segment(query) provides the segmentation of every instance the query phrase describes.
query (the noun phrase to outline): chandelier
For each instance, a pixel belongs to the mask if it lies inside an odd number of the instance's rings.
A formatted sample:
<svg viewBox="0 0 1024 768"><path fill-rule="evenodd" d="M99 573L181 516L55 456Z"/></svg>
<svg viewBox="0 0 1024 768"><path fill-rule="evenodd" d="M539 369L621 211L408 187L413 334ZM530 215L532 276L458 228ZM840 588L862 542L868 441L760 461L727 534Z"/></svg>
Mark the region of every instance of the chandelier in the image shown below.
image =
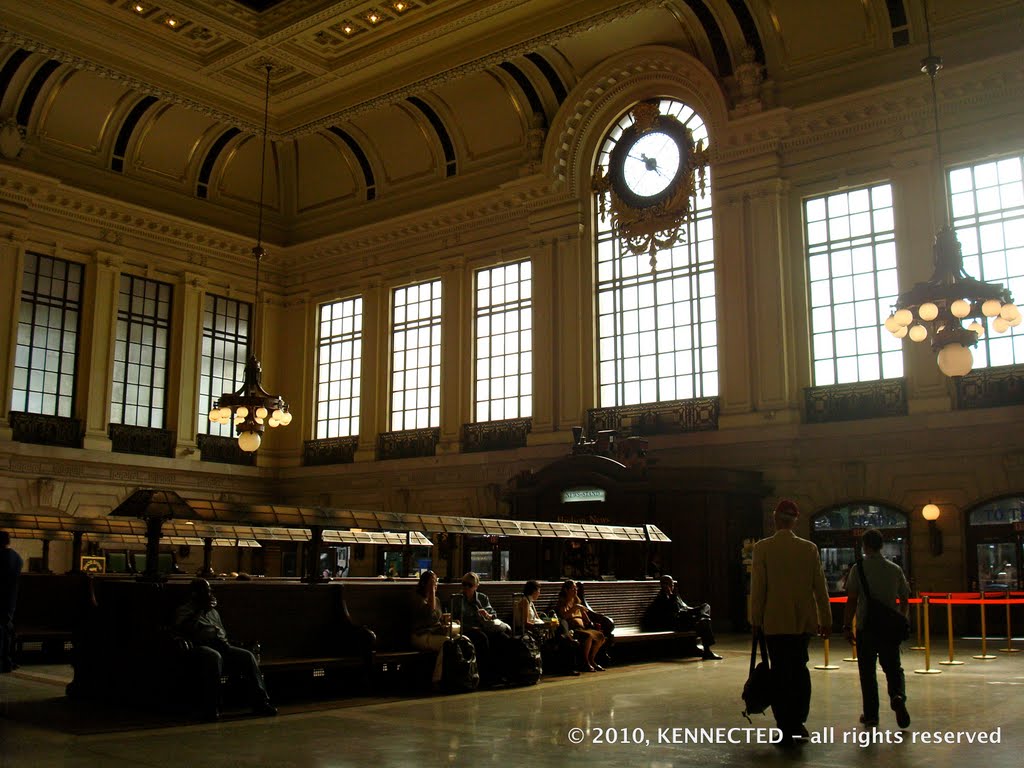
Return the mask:
<svg viewBox="0 0 1024 768"><path fill-rule="evenodd" d="M1022 318L1008 289L1001 285L983 282L969 276L964 270L961 246L952 227L946 175L943 167L935 79L937 73L942 67L942 58L933 54L926 0L924 2L928 55L921 61L921 70L929 76L938 164L943 177L943 196L946 212L946 222L934 238L934 272L928 281L918 283L898 297L891 314L884 323L885 328L897 338L909 337L913 342L922 342L930 337L932 349L937 353L937 364L942 373L950 377L964 376L972 370L973 356L970 350L986 332L985 325L988 318L993 318L992 327L999 334L1021 324ZM965 328L963 322L972 320Z"/></svg>
<svg viewBox="0 0 1024 768"><path fill-rule="evenodd" d="M234 392L221 394L209 413L209 421L223 425L234 424L240 449L246 452L254 452L260 448L265 427L287 426L293 420L287 405L281 396L266 392L261 385L262 367L255 351L258 347L258 311L254 305L250 353L245 366L242 386ZM256 263L255 278L255 301L259 303L260 264L267 251L262 247L262 236L266 153L268 126L271 63L265 63L266 79L261 159L257 244L251 251Z"/></svg>

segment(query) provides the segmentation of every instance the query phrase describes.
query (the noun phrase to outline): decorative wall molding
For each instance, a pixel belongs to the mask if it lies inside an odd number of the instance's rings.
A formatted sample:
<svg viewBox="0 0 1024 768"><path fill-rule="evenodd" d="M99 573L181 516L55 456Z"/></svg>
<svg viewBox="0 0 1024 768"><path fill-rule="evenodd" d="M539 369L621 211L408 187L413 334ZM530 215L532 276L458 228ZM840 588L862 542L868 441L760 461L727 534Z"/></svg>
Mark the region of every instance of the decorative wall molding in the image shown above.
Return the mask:
<svg viewBox="0 0 1024 768"><path fill-rule="evenodd" d="M527 436L532 428L532 418L527 418L514 419L464 424L462 430L462 453L469 453L512 449L526 447L527 443Z"/></svg>
<svg viewBox="0 0 1024 768"><path fill-rule="evenodd" d="M905 378L862 382L805 388L805 421L811 424L907 415L908 407Z"/></svg>
<svg viewBox="0 0 1024 768"><path fill-rule="evenodd" d="M612 407L588 410L587 434L593 436L604 430L616 430L621 437L643 436L717 430L720 407L719 397L712 397L636 405Z"/></svg>
<svg viewBox="0 0 1024 768"><path fill-rule="evenodd" d="M440 428L434 428L422 429L381 433L378 437L378 443L377 456L378 460L426 457L435 456L436 447L440 440Z"/></svg>
<svg viewBox="0 0 1024 768"><path fill-rule="evenodd" d="M303 441L303 466L318 466L353 463L358 444L358 436Z"/></svg>
<svg viewBox="0 0 1024 768"><path fill-rule="evenodd" d="M1024 365L974 369L966 376L953 380L955 408L959 410L1024 405Z"/></svg>
<svg viewBox="0 0 1024 768"><path fill-rule="evenodd" d="M202 461L247 466L255 466L255 453L248 453L241 450L238 446L238 442L236 438L199 434L197 438L197 445L200 450Z"/></svg>
<svg viewBox="0 0 1024 768"><path fill-rule="evenodd" d="M58 447L81 448L84 433L82 423L79 419L16 411L11 411L8 416L13 432L13 441Z"/></svg>
<svg viewBox="0 0 1024 768"><path fill-rule="evenodd" d="M113 452L122 453L173 458L175 450L175 444L174 433L169 430L143 427L138 426L112 423L108 425Z"/></svg>

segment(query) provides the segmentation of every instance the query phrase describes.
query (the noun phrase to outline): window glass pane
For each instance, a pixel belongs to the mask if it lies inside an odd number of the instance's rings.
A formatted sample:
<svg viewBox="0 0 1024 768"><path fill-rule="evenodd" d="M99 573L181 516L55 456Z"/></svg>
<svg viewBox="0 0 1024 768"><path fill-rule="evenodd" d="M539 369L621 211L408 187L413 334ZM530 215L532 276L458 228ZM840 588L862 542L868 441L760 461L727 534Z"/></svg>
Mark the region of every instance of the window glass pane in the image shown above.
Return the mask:
<svg viewBox="0 0 1024 768"><path fill-rule="evenodd" d="M197 433L231 437L235 435L233 423L223 425L211 422L208 415L215 401L221 394L238 390L244 381L244 372L249 346L249 319L252 309L250 304L207 293L204 307L203 344L200 365L200 398L197 410Z"/></svg>
<svg viewBox="0 0 1024 768"><path fill-rule="evenodd" d="M600 408L718 395L716 287L710 183L703 197L698 193L691 200L691 211L684 223L685 234L676 245L656 251L657 267L651 270L649 253L633 254L614 233L609 219L600 216L600 200L595 198L595 248L597 260L597 365ZM661 114L676 115L693 133L695 139L708 137L703 121L693 110L681 102L665 99L660 102ZM626 113L608 132L597 161L607 170L608 158L618 139L633 124L632 114ZM814 210L820 220L825 216L824 203Z"/></svg>
<svg viewBox="0 0 1024 768"><path fill-rule="evenodd" d="M405 349L404 353L396 353L392 359L391 430L396 431L439 426L440 376L441 332L441 280L436 280L396 289L393 293L392 340L394 349Z"/></svg>
<svg viewBox="0 0 1024 768"><path fill-rule="evenodd" d="M880 326L878 308L884 306L886 314L898 295L895 265L895 235L891 184L873 186L807 200L804 204L806 256L812 281L809 286L814 384L820 386L877 379L902 374L902 365L896 366L893 360L899 356L900 342ZM824 226L828 236L821 235Z"/></svg>
<svg viewBox="0 0 1024 768"><path fill-rule="evenodd" d="M948 174L953 212L953 225L962 247L965 271L972 277L1008 287L1019 303L1024 301L1024 200L1024 154L951 170ZM1014 365L1024 362L1024 325L1013 327L1002 333L995 330L993 321L986 318L984 335L973 350L974 370L991 366Z"/></svg>
<svg viewBox="0 0 1024 768"><path fill-rule="evenodd" d="M11 405L12 410L67 417L73 416L73 407L77 358L78 320L81 311L80 298L83 270L80 264L27 252L22 281Z"/></svg>
<svg viewBox="0 0 1024 768"><path fill-rule="evenodd" d="M358 358L361 348L363 303L361 295L319 306L319 332L317 351L318 358L316 439L353 436L358 434L360 392L361 382L359 374Z"/></svg>

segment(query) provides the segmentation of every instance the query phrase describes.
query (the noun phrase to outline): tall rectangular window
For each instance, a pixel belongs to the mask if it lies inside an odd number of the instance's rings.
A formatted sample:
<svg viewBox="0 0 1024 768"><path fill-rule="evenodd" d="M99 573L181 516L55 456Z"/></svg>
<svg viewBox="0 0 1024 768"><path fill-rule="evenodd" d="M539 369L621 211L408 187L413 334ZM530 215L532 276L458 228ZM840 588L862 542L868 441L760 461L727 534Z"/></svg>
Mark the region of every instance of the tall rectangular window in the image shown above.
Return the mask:
<svg viewBox="0 0 1024 768"><path fill-rule="evenodd" d="M320 306L319 317L316 438L320 439L359 435L361 357L363 300L360 296Z"/></svg>
<svg viewBox="0 0 1024 768"><path fill-rule="evenodd" d="M198 434L209 434L230 437L234 435L233 424L222 425L211 422L208 417L214 401L223 393L235 391L243 384L249 344L251 304L207 293L204 305L203 333L200 369L198 416Z"/></svg>
<svg viewBox="0 0 1024 768"><path fill-rule="evenodd" d="M889 183L805 200L806 249L810 298L813 375L813 385L820 386L902 377L904 372L901 343L881 326L898 294L892 189Z"/></svg>
<svg viewBox="0 0 1024 768"><path fill-rule="evenodd" d="M393 290L392 344L391 431L398 431L440 426L441 280L435 280Z"/></svg>
<svg viewBox="0 0 1024 768"><path fill-rule="evenodd" d="M1024 155L978 164L949 171L949 180L954 228L962 247L965 271L971 276L986 282L1001 283L1008 287L1018 305L1024 305L1024 179ZM993 323L988 321L986 335L973 350L974 369L1024 363L1024 326L1018 326L1000 334L993 329Z"/></svg>
<svg viewBox="0 0 1024 768"><path fill-rule="evenodd" d="M718 396L719 382L714 234L710 187L711 174L707 173L705 194L693 194L677 243L656 250L656 266L652 266L646 249L637 254L625 246L612 225L611 211L601 212L600 195L596 201L595 239L597 278L597 334L599 406L609 407ZM693 140L708 145L707 129L698 113L681 102L665 99L658 102L661 114L675 119L692 132ZM596 162L600 168L611 168L612 156L620 139L634 124L633 112L625 114L608 132ZM657 180L659 172L652 164L650 176L642 176L640 183L662 184Z"/></svg>
<svg viewBox="0 0 1024 768"><path fill-rule="evenodd" d="M172 285L126 274L121 275L115 344L113 386L111 408L111 423L162 429L165 425L166 376L169 352Z"/></svg>
<svg viewBox="0 0 1024 768"><path fill-rule="evenodd" d="M26 252L23 276L12 394L12 410L71 418L74 411L74 396L83 275L82 265L71 262Z"/></svg>
<svg viewBox="0 0 1024 768"><path fill-rule="evenodd" d="M476 273L476 333L475 420L481 422L532 416L532 281L530 260L481 270Z"/></svg>

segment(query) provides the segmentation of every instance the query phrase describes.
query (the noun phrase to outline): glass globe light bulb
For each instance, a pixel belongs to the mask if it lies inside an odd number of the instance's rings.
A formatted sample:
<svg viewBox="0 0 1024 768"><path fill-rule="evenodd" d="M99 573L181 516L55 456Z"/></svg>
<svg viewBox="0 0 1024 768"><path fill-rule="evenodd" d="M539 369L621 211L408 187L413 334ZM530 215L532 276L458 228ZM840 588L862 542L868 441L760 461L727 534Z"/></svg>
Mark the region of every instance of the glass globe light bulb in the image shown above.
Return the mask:
<svg viewBox="0 0 1024 768"><path fill-rule="evenodd" d="M920 342L927 338L928 333L926 328L922 325L918 324L910 328L908 334L911 340L915 342Z"/></svg>
<svg viewBox="0 0 1024 768"><path fill-rule="evenodd" d="M934 320L938 315L938 309L937 305L931 302L927 302L922 304L921 304L918 310L918 314L921 320L928 321Z"/></svg>
<svg viewBox="0 0 1024 768"><path fill-rule="evenodd" d="M238 443L241 450L247 452L254 452L260 447L262 440L258 432L242 432L238 437Z"/></svg>
<svg viewBox="0 0 1024 768"><path fill-rule="evenodd" d="M909 326L913 321L913 313L908 309L899 309L894 315L896 322L901 326Z"/></svg>
<svg viewBox="0 0 1024 768"><path fill-rule="evenodd" d="M283 426L288 426L292 421L292 414L288 411L284 411L280 420Z"/></svg>
<svg viewBox="0 0 1024 768"><path fill-rule="evenodd" d="M967 330L972 331L976 333L979 339L984 337L985 333L984 325L977 321L973 321L967 328Z"/></svg>
<svg viewBox="0 0 1024 768"><path fill-rule="evenodd" d="M220 408L213 408L209 413L208 417L210 422L218 422L220 419Z"/></svg>
<svg viewBox="0 0 1024 768"><path fill-rule="evenodd" d="M993 322L993 327L995 331L999 333L1003 333L1007 331L1009 327L1009 321L1004 318L1000 316L996 318Z"/></svg>
<svg viewBox="0 0 1024 768"><path fill-rule="evenodd" d="M922 509L922 515L926 521L933 521L938 519L940 515L940 510L938 506L932 503L927 503Z"/></svg>
<svg viewBox="0 0 1024 768"><path fill-rule="evenodd" d="M267 421L268 426L272 428L276 428L281 423L276 419L272 417Z"/></svg>
<svg viewBox="0 0 1024 768"><path fill-rule="evenodd" d="M260 419L265 419L269 413L266 407L261 406L256 409L255 416Z"/></svg>
<svg viewBox="0 0 1024 768"><path fill-rule="evenodd" d="M973 356L969 348L959 344L948 344L939 351L937 358L937 364L942 373L950 377L967 375L973 366Z"/></svg>
<svg viewBox="0 0 1024 768"><path fill-rule="evenodd" d="M901 339L907 336L908 332L908 328L905 326L900 326L893 334L894 337Z"/></svg>
<svg viewBox="0 0 1024 768"><path fill-rule="evenodd" d="M891 333L895 333L896 330L901 326L896 320L894 315L890 315L885 321L884 324L885 328Z"/></svg>
<svg viewBox="0 0 1024 768"><path fill-rule="evenodd" d="M236 410L236 416L240 416L244 418L244 417L248 416L249 412L248 408L245 406L239 406Z"/></svg>
<svg viewBox="0 0 1024 768"><path fill-rule="evenodd" d="M956 317L961 319L966 317L970 314L971 308L970 303L962 299L957 299L951 304L950 309L951 313Z"/></svg>
<svg viewBox="0 0 1024 768"><path fill-rule="evenodd" d="M1012 321L1021 314L1018 309L1013 303L1008 303L1003 305L1000 311L1000 317L1008 321Z"/></svg>
<svg viewBox="0 0 1024 768"><path fill-rule="evenodd" d="M991 299L984 302L982 306L982 312L985 317L994 317L1000 314L1001 308L1002 306L1000 301L996 299Z"/></svg>
<svg viewBox="0 0 1024 768"><path fill-rule="evenodd" d="M228 419L231 417L232 413L231 409L226 406L220 408L220 414L222 419Z"/></svg>

